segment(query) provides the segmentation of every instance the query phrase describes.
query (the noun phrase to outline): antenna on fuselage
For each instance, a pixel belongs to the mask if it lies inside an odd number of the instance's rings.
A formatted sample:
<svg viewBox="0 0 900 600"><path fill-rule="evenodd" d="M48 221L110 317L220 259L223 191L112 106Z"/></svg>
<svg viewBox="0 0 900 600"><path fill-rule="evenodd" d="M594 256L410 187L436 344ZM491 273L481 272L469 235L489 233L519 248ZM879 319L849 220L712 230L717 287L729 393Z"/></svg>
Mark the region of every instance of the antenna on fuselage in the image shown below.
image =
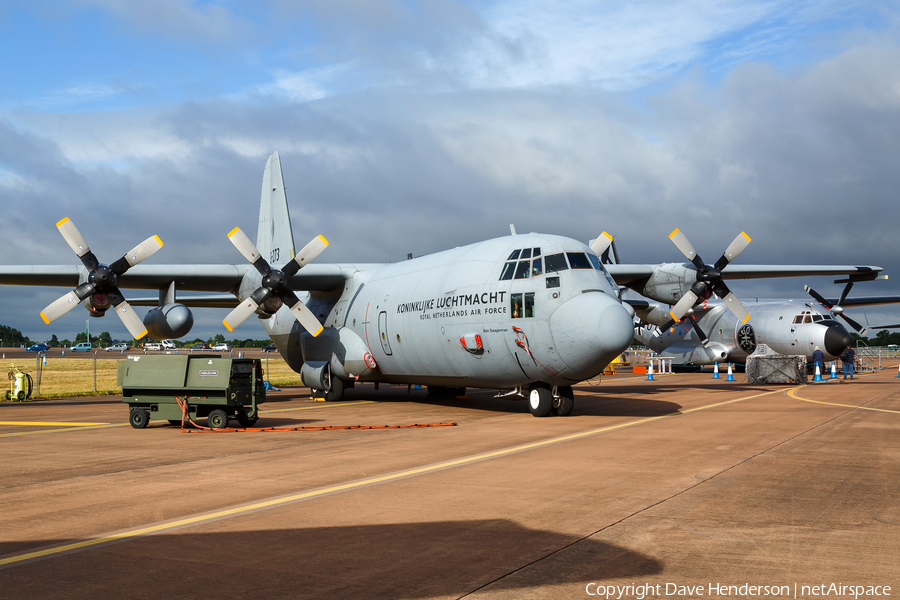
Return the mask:
<svg viewBox="0 0 900 600"><path fill-rule="evenodd" d="M511 223L509 226L510 228L510 232L513 236L517 235L515 227L515 225Z"/></svg>

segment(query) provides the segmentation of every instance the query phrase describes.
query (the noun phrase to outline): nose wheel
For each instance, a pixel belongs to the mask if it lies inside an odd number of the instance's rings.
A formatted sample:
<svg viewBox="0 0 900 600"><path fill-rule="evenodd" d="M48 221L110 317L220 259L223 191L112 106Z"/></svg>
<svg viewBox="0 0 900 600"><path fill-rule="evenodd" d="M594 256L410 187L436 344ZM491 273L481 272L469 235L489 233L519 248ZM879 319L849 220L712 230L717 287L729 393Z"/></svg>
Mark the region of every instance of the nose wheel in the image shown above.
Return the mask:
<svg viewBox="0 0 900 600"><path fill-rule="evenodd" d="M527 397L531 414L536 417L544 417L552 415L559 416L568 416L574 408L574 393L571 386L551 386L542 382L536 382L530 386Z"/></svg>

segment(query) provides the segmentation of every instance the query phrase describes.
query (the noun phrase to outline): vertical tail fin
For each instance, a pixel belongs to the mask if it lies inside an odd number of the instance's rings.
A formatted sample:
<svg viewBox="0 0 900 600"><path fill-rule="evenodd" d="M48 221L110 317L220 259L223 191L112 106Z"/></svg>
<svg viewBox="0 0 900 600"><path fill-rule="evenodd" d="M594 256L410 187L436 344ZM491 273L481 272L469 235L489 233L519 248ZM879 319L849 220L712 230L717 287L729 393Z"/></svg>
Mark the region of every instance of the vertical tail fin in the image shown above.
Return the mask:
<svg viewBox="0 0 900 600"><path fill-rule="evenodd" d="M295 252L291 225L284 184L279 155L275 151L268 159L263 177L261 194L257 241L256 245L261 255L275 268L279 268L295 257Z"/></svg>

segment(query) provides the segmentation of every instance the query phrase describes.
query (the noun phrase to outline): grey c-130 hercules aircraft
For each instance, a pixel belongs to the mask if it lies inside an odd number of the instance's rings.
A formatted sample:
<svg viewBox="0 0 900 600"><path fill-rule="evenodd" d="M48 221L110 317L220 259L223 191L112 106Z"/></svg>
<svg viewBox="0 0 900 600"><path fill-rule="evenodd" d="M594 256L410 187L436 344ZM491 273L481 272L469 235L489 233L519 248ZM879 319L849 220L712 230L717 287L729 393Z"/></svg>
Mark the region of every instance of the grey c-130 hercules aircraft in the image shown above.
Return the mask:
<svg viewBox="0 0 900 600"><path fill-rule="evenodd" d="M162 245L152 238L109 267L93 257L74 225L59 226L64 238L82 260L83 266L38 266L0 267L0 284L75 287L74 291L47 307L41 315L48 323L81 302L93 316L102 316L111 305L137 338L146 333L157 339L184 337L193 325L189 307L225 307L233 309L223 322L230 331L255 313L291 368L300 373L304 384L324 392L326 399L337 400L359 381L426 385L433 396L460 395L466 387L487 388L526 398L533 416L568 415L575 405L572 385L595 376L632 343L634 310L620 299L619 284L660 302L673 303L692 293L697 299L684 300L685 311L714 292L726 295L733 312L744 310L722 279L846 274L874 279L881 267L831 266L728 266L750 239L743 233L714 266L704 265L683 235L674 240L693 262L650 265L603 265L600 258L613 240L606 232L589 246L568 237L537 233L501 237L396 263L384 264L309 264L328 244L321 236L296 253L278 152L268 158L263 181L256 244L237 228L227 236L248 263L221 265L137 265ZM153 289L159 291L159 299L125 301L119 288ZM156 306L138 323L128 315L131 305ZM219 294L191 297L176 294L176 290Z"/></svg>

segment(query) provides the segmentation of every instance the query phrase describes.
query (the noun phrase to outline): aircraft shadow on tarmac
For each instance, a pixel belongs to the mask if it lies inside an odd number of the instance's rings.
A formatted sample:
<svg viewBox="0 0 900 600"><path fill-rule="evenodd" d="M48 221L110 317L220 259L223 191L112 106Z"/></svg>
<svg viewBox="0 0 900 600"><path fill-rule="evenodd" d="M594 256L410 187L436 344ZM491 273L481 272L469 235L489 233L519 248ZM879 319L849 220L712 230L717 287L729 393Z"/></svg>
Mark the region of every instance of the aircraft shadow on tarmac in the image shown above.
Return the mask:
<svg viewBox="0 0 900 600"><path fill-rule="evenodd" d="M203 597L256 598L378 598L415 599L445 595L460 596L490 584L492 589L522 589L551 585L572 585L572 593L583 592L584 584L608 580L638 578L660 573L664 566L659 560L609 543L550 531L530 529L506 519L471 520L207 533L186 530L131 540L3 569L4 591L10 597L44 598L60 590L89 590L92 597L121 597L138 583L141 597L180 597L194 585ZM23 544L0 543L0 554L27 551Z"/></svg>

